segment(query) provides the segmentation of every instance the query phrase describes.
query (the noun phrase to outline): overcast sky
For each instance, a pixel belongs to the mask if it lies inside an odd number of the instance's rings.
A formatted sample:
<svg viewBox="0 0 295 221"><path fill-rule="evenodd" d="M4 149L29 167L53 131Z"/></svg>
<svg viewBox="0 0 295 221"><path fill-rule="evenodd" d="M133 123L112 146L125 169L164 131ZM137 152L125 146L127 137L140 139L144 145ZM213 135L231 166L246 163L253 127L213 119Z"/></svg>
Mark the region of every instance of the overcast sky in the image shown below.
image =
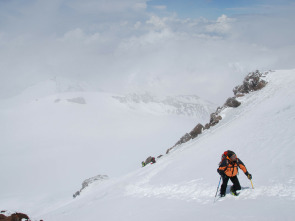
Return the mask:
<svg viewBox="0 0 295 221"><path fill-rule="evenodd" d="M232 88L241 82L248 71L276 69L295 69L295 1L281 0L277 1L269 0L149 0L25 0L0 0L0 97L5 97L15 94L32 84L55 77L64 77L73 80L88 82L95 87L109 92L122 93L148 91L157 94L195 94L221 105L225 98L233 95Z"/></svg>

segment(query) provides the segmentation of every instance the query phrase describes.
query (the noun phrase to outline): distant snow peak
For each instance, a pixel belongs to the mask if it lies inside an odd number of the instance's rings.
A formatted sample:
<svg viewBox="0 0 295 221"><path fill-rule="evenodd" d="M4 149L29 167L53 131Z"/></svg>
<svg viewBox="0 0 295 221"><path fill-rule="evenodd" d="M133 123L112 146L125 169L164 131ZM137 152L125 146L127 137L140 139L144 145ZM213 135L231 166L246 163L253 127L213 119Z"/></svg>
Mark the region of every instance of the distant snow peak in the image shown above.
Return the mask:
<svg viewBox="0 0 295 221"><path fill-rule="evenodd" d="M120 102L120 103L125 104L130 108L135 109L143 108L149 111L156 113L163 113L177 115L181 115L193 117L197 117L202 119L204 118L208 119L210 112L216 109L217 106L210 102L202 100L199 96L193 95L186 95L170 96L160 97L154 96L148 93L140 94L133 93L125 96L114 96L112 97Z"/></svg>
<svg viewBox="0 0 295 221"><path fill-rule="evenodd" d="M21 94L22 100L31 101L31 100L35 100L57 94L73 92L79 92L92 91L92 89L87 83L83 82L76 81L64 78L56 77L55 78L49 79L45 81L42 81L32 85L24 90Z"/></svg>
<svg viewBox="0 0 295 221"><path fill-rule="evenodd" d="M70 102L71 103L82 104L86 104L86 100L82 97L74 97L76 98L64 99L55 99L55 101L53 102L58 103L64 101Z"/></svg>
<svg viewBox="0 0 295 221"><path fill-rule="evenodd" d="M64 78L59 77L55 77L51 79L50 80L55 84L56 92L60 93L67 92L80 92L87 91L91 89L89 85L87 83L83 82L76 81Z"/></svg>
<svg viewBox="0 0 295 221"><path fill-rule="evenodd" d="M75 97L77 98L67 99L68 103L69 102L80 104L86 104L86 102L84 98L82 97Z"/></svg>

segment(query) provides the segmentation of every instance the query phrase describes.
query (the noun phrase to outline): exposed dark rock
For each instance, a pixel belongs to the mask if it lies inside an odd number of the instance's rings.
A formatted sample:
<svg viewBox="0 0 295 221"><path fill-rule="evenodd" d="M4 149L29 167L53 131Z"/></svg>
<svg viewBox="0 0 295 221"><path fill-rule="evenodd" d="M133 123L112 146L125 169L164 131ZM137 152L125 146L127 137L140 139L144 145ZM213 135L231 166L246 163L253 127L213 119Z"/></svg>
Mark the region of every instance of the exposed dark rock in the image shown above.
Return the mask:
<svg viewBox="0 0 295 221"><path fill-rule="evenodd" d="M241 96L244 94L246 94L252 91L256 91L261 89L266 86L267 82L261 78L264 77L266 73L262 73L257 70L254 72L252 72L247 75L244 80L242 85L236 86L233 90L235 96Z"/></svg>
<svg viewBox="0 0 295 221"><path fill-rule="evenodd" d="M86 102L84 98L82 97L75 97L77 98L67 99L68 103L69 102L80 104L86 104Z"/></svg>
<svg viewBox="0 0 295 221"><path fill-rule="evenodd" d="M185 134L185 135L181 137L179 141L172 147L167 150L166 153L167 154L175 147L183 143L185 143L192 139L192 135L188 133Z"/></svg>
<svg viewBox="0 0 295 221"><path fill-rule="evenodd" d="M218 116L218 112L214 112L216 113L212 113L210 116L210 123L208 124L211 126L209 127L214 126L219 123L220 120L222 120L222 118L219 114Z"/></svg>
<svg viewBox="0 0 295 221"><path fill-rule="evenodd" d="M230 107L236 108L237 107L241 105L241 102L237 101L235 97L231 97L233 98L228 98L225 104L225 106Z"/></svg>
<svg viewBox="0 0 295 221"><path fill-rule="evenodd" d="M80 191L77 191L74 195L73 193L73 198L75 198L80 195Z"/></svg>
<svg viewBox="0 0 295 221"><path fill-rule="evenodd" d="M82 188L74 194L73 193L73 198L75 198L81 194L82 190L83 190L91 184L95 182L101 182L109 178L108 177L107 175L97 175L97 176L89 178L89 179L84 180L82 184Z"/></svg>
<svg viewBox="0 0 295 221"><path fill-rule="evenodd" d="M206 130L210 128L210 124L208 123L207 123L204 128L204 130Z"/></svg>
<svg viewBox="0 0 295 221"><path fill-rule="evenodd" d="M190 133L192 139L196 138L199 134L201 134L204 128L204 126L203 125L199 123Z"/></svg>
<svg viewBox="0 0 295 221"><path fill-rule="evenodd" d="M29 221L30 219L28 215L23 213L15 212L17 213L10 214L12 215L8 214L10 215L6 214L0 214L0 220L7 221Z"/></svg>
<svg viewBox="0 0 295 221"><path fill-rule="evenodd" d="M155 157L150 156L144 161L142 161L142 167L144 167L149 164L153 164L156 163Z"/></svg>
<svg viewBox="0 0 295 221"><path fill-rule="evenodd" d="M150 156L146 159L145 163L146 165L150 163L155 163L156 162L154 157Z"/></svg>
<svg viewBox="0 0 295 221"><path fill-rule="evenodd" d="M176 146L174 146L172 147L168 149L167 148L166 154L167 154Z"/></svg>
<svg viewBox="0 0 295 221"><path fill-rule="evenodd" d="M186 142L190 140L191 138L192 140L192 136L190 134L186 133L185 135L181 137L179 141L175 144L175 146Z"/></svg>

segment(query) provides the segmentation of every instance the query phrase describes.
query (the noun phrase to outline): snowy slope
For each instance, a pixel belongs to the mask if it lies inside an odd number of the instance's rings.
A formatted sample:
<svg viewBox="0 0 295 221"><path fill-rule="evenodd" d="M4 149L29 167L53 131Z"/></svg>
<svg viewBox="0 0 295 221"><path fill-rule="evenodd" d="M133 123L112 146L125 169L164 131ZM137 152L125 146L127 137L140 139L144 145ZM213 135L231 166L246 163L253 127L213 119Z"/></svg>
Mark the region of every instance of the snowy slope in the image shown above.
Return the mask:
<svg viewBox="0 0 295 221"><path fill-rule="evenodd" d="M217 125L211 128L197 138L185 144L162 158L155 164L140 168L129 174L115 179L110 179L101 183L93 184L79 197L60 202L49 208L41 204L32 206L23 207L23 209L31 213L37 218L42 218L49 221L84 220L105 220L109 221L122 220L134 221L141 220L184 220L188 221L193 220L294 220L295 192L295 177L294 173L295 165L295 135L295 70L270 72L267 78L269 82L264 89L247 95L239 99L243 104L235 109L227 109L222 112L223 120ZM237 197L228 194L224 199L213 202L219 179L216 169L222 152L227 149L234 150L253 176L254 190L249 181L241 171L239 177L242 188L241 194Z"/></svg>
<svg viewBox="0 0 295 221"><path fill-rule="evenodd" d="M144 103L139 103L136 109L131 109L113 97L119 95L100 92L90 92L87 85L76 82L70 82L65 79L53 79L32 86L18 96L5 100L0 100L0 124L1 144L0 167L1 169L0 208L16 210L22 210L23 206L33 205L37 202L45 201L47 206L64 198L71 198L74 193L81 188L82 181L88 178L99 175L106 175L112 178L119 176L134 170L141 166L141 161L151 155L155 157L163 153L176 142L177 138L181 136L201 119L195 116L169 114L162 110L154 112L147 111Z"/></svg>

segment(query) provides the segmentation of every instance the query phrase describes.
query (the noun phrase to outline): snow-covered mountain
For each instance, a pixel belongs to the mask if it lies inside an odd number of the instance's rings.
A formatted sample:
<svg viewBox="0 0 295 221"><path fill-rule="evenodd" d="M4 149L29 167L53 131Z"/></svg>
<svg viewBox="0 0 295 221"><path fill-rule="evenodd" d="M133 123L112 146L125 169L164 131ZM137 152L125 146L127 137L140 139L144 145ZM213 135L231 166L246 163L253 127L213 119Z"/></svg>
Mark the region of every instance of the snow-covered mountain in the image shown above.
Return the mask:
<svg viewBox="0 0 295 221"><path fill-rule="evenodd" d="M141 109L149 112L158 113L180 115L188 116L193 117L201 121L207 121L210 115L218 106L208 101L203 100L199 97L195 95L182 95L171 97L173 96L161 97L163 98L153 96L150 94L146 93L144 94L130 94L126 96L115 96L113 97L122 103L125 104L132 109L137 109L135 110Z"/></svg>
<svg viewBox="0 0 295 221"><path fill-rule="evenodd" d="M6 108L10 106L17 105L23 103L27 103L33 101L37 101L43 98L54 95L58 98L60 94L61 95L65 93L90 92L95 90L89 85L85 82L81 82L60 77L56 77L45 81L38 82L34 84L27 88L18 95L7 99L2 99L0 103L0 108Z"/></svg>
<svg viewBox="0 0 295 221"><path fill-rule="evenodd" d="M109 96L133 110L153 114L168 115L176 115L192 117L200 121L207 121L211 113L216 109L217 105L202 99L198 96L194 95L183 95L159 97L146 92L144 93L133 93L126 95L109 94L106 96ZM55 96L55 103L66 100L67 101L82 104L86 104L86 101L84 97L76 94L86 94L90 92L102 93L104 92L95 90L87 83L67 79L58 77L45 81L39 82L29 87L19 95L9 99L1 101L0 107L5 108L14 104L27 103L33 101L37 101L46 97Z"/></svg>
<svg viewBox="0 0 295 221"><path fill-rule="evenodd" d="M10 99L0 100L0 116L1 154L0 167L6 171L2 175L2 182L0 190L0 208L8 208L7 202L12 202L12 207L19 201L30 198L32 202L41 197L60 198L71 196L79 189L82 181L88 178L103 174L113 178L132 171L141 166L141 161L152 155L156 155L173 145L176 138L184 134L187 129L193 127L196 122L204 120L196 112L192 115L167 113L167 109L174 109L163 105L158 105L156 111L151 111L149 104L141 103L133 104L133 109L113 97L123 97L116 94L111 94L92 90L87 84L56 78L30 86L20 95ZM180 103L185 106L185 99ZM209 108L204 102L204 109ZM205 119L209 120L209 112ZM193 101L187 101L189 106Z"/></svg>
<svg viewBox="0 0 295 221"><path fill-rule="evenodd" d="M144 146L157 136L157 143L167 140L175 142L181 136L167 131L172 125L166 125L164 132L158 128L160 121L167 123L177 115L167 119L146 117L146 114L130 114L129 108L113 99L102 99L109 104L116 105L117 109L127 119L118 125L107 125L113 117L119 114L114 110L103 116L97 115L97 119L87 119L92 113L83 105L67 102L58 102L53 108L49 102L54 100L53 96L41 101L42 111L49 109L47 114L43 113L44 118L49 118L46 123L51 123L52 119L59 120L61 129L51 134L52 126L38 129L44 132L35 137L26 137L31 134L25 128L35 128L31 121L23 121L18 131L11 131L3 134L2 145L11 147L1 151L1 167L6 172L2 174L2 189L10 190L8 194L1 190L0 208L26 212L35 220L61 221L74 220L105 220L109 221L122 220L134 221L139 220L199 220L294 220L295 192L294 160L295 154L295 70L270 72L266 77L268 83L263 89L238 98L241 105L236 108L226 108L220 113L222 120L216 125L209 128L196 138L175 148L168 154L157 160L157 163L141 168L139 164L136 169L126 175L112 176L105 180L91 183L77 198L72 198L73 192L68 182L65 183L72 192L56 193L52 186L39 191L49 195L33 195L33 190L27 195L20 191L12 192L13 188L22 187L22 184L15 185L18 180L24 181L31 185L36 185L40 179L45 179L52 184L51 178L58 178L52 174L52 170L60 173L59 180L54 180L60 184L62 180L78 181L67 176L73 174L68 171L75 171L80 180L75 189L79 189L82 181L95 175L105 174L97 162L104 158L99 156L105 151L111 152L108 159L113 162L106 166L124 167L138 154L126 155L123 161L115 157L119 149L121 158L128 147L124 141L129 129L136 125L136 119L144 123L133 136L133 140L141 139L136 143ZM219 176L216 171L222 152L229 149L235 151L253 176L254 190L244 174L240 171L239 178L242 188L240 195L236 197L229 194L213 203L219 180ZM14 109L8 113L1 109L1 125L15 129L17 121L11 122L19 113ZM115 135L103 143L95 138L101 131L92 126L86 131L82 131L94 121L96 126L100 124ZM104 107L100 101L97 105L97 96L83 96L89 105ZM27 114L36 115L36 107L31 105L23 110ZM166 149L166 145L158 145L152 152L163 153ZM152 137L144 137L146 125L154 132ZM84 113L85 119L72 122L78 112ZM61 110L72 115L70 119L59 117ZM174 127L184 129L182 122L185 118L181 118ZM44 170L42 163L51 158L51 164ZM20 147L8 140L15 137L15 141L26 146ZM182 131L181 135L193 128L197 122L190 126L188 124L186 131ZM31 177L29 182L25 176L14 178L24 173ZM35 143L44 145L40 153ZM39 122L46 126L43 118L38 116ZM23 132L27 140L21 140L19 136ZM78 110L73 112L72 105L78 106ZM75 127L76 123L83 126L79 130ZM85 149L79 151L79 147L84 145ZM42 158L36 164L37 156ZM81 179L83 171L86 178ZM33 170L25 172L25 168ZM16 165L22 165L23 170ZM90 144L90 148L84 144ZM80 159L74 155L79 155Z"/></svg>

